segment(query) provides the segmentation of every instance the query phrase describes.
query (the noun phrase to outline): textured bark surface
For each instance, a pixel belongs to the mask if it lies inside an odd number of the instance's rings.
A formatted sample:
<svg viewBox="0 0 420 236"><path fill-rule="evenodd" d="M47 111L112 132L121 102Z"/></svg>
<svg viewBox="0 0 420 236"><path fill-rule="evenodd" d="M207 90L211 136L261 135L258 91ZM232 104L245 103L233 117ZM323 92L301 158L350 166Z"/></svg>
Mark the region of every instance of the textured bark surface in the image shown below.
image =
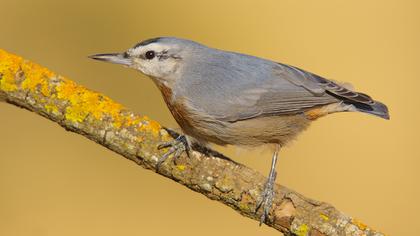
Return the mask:
<svg viewBox="0 0 420 236"><path fill-rule="evenodd" d="M38 65L22 58L0 50L0 100L27 109L45 117L59 124L67 130L80 134L115 152L145 168L155 171L155 167L158 159L166 150L157 150L157 145L172 138L160 124L144 116L137 115L102 94L89 90ZM175 162L168 160L160 168L160 174L208 197L229 206L240 214L258 221L260 217L261 211L255 213L256 203L259 198L265 182L266 178L256 171L232 161L193 151L190 157L183 155ZM378 236L383 234L374 230L357 220L344 214L329 204L309 199L294 191L276 184L276 194L271 212L266 224L282 232L286 235L318 235L361 235Z"/></svg>

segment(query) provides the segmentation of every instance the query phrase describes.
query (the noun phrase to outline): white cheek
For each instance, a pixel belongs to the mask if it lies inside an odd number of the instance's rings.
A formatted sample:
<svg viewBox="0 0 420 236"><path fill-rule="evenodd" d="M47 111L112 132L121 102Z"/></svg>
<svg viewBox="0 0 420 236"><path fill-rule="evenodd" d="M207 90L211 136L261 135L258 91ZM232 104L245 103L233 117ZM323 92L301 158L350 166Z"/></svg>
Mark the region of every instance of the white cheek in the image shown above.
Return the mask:
<svg viewBox="0 0 420 236"><path fill-rule="evenodd" d="M169 77L175 73L176 73L177 68L177 64L175 61L171 60L168 60L164 61L157 61L149 66L149 74L150 72L153 76L162 78L163 79Z"/></svg>
<svg viewBox="0 0 420 236"><path fill-rule="evenodd" d="M163 61L159 61L158 57L152 60L148 60L138 59L137 58L133 60L133 66L130 66L133 68L140 71L141 72L146 75L162 79L166 79L171 78L173 74L177 73L178 69L178 62L172 59L168 59Z"/></svg>
<svg viewBox="0 0 420 236"><path fill-rule="evenodd" d="M163 73L165 77L166 76L176 73L177 69L177 62L174 60L170 59L165 62L165 67L160 68L162 69L162 75Z"/></svg>
<svg viewBox="0 0 420 236"><path fill-rule="evenodd" d="M148 61L142 59L137 58L133 59L133 65L130 67L137 70L143 73L144 74L148 75L153 76L152 71L153 73L153 68L152 70L153 65Z"/></svg>

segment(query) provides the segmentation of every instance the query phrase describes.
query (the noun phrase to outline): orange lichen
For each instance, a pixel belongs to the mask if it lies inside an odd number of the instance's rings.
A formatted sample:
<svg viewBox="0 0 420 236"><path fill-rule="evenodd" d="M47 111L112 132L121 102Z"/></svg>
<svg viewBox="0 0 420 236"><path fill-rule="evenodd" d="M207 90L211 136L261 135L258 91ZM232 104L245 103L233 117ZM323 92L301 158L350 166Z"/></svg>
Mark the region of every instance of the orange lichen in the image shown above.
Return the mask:
<svg viewBox="0 0 420 236"><path fill-rule="evenodd" d="M156 134L158 134L161 129L161 125L157 122L153 120L150 120L149 123L151 130Z"/></svg>
<svg viewBox="0 0 420 236"><path fill-rule="evenodd" d="M128 116L127 118L126 116L125 125L128 126L138 126L141 122L141 118L138 116Z"/></svg>
<svg viewBox="0 0 420 236"><path fill-rule="evenodd" d="M142 120L145 121L144 124L137 128L141 131L150 131L156 136L158 135L162 127L161 126L158 122L155 121L150 119L149 117L143 115Z"/></svg>
<svg viewBox="0 0 420 236"><path fill-rule="evenodd" d="M363 231L367 229L367 225L356 219L352 219L352 224L356 225L359 229Z"/></svg>
<svg viewBox="0 0 420 236"><path fill-rule="evenodd" d="M63 79L61 83L56 87L57 94L57 98L62 99L67 99L71 97L72 96L76 95L78 85L76 84L72 81L65 79Z"/></svg>

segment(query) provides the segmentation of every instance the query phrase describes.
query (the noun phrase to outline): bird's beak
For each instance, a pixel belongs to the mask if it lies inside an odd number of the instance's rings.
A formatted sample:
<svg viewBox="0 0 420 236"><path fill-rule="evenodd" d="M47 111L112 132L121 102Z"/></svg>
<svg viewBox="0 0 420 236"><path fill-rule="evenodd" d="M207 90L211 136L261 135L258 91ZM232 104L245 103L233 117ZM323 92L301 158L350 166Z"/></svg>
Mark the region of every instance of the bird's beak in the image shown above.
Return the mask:
<svg viewBox="0 0 420 236"><path fill-rule="evenodd" d="M106 54L98 54L89 56L89 58L102 61L108 62L116 64L122 64L120 65L130 66L132 63L132 61L130 57L125 53L110 53Z"/></svg>

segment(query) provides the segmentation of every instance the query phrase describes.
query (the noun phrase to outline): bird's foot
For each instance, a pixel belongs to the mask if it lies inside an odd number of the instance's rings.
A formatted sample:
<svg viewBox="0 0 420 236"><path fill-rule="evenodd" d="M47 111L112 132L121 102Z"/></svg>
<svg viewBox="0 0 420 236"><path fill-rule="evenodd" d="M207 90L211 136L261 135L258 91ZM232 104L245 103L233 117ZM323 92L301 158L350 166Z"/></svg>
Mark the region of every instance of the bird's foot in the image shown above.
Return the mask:
<svg viewBox="0 0 420 236"><path fill-rule="evenodd" d="M178 137L168 142L162 143L158 145L157 149L169 148L169 150L159 158L156 167L156 171L159 171L159 169L163 162L172 154L173 154L173 160L175 160L185 151L186 151L188 156L189 156L190 147L186 138L184 135L178 135Z"/></svg>
<svg viewBox="0 0 420 236"><path fill-rule="evenodd" d="M263 207L263 211L261 216L260 219L260 226L263 224L268 217L271 209L272 207L272 203L275 195L274 188L275 180L277 172L273 172L275 173L270 173L270 175L265 185L261 198L257 204L256 207L256 212L262 207Z"/></svg>
<svg viewBox="0 0 420 236"><path fill-rule="evenodd" d="M266 183L263 191L261 195L261 199L257 202L256 208L256 212L261 208L259 207L263 207L263 211L261 216L260 219L260 226L265 222L269 215L270 211L272 207L272 203L275 195L274 188L277 173L275 169L277 161L278 154L280 147L279 145L276 145L276 148L273 154L270 172Z"/></svg>

